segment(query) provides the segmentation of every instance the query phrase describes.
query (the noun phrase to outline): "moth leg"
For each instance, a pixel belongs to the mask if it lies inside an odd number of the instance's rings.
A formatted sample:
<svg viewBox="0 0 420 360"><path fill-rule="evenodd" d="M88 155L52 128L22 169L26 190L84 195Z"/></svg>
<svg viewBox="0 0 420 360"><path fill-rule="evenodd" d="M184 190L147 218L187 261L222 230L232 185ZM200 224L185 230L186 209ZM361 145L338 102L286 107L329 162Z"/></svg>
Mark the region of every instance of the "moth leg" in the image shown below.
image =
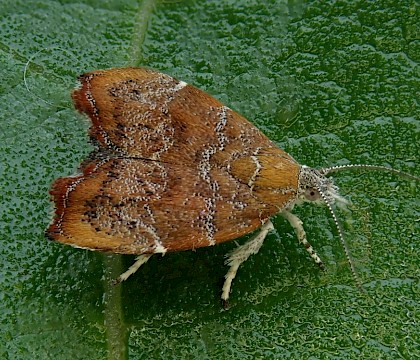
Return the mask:
<svg viewBox="0 0 420 360"><path fill-rule="evenodd" d="M325 269L324 264L311 245L307 240L305 230L304 230L302 221L295 215L288 211L283 211L281 214L284 218L288 220L291 225L294 229L300 243L302 243L308 253L318 266L322 269Z"/></svg>
<svg viewBox="0 0 420 360"><path fill-rule="evenodd" d="M222 295L221 297L225 308L229 307L228 306L228 300L231 288L232 282L236 275L238 269L241 264L248 259L250 255L258 253L259 250L262 245L264 240L268 233L270 231L274 229L273 225L269 219L260 229L260 230L256 235L251 238L244 244L238 247L228 254L227 255L227 259L225 263L230 267L225 277L224 284L222 290Z"/></svg>
<svg viewBox="0 0 420 360"><path fill-rule="evenodd" d="M116 279L114 280L114 284L118 284L128 279L127 278L136 272L142 265L146 263L153 254L142 254L144 255L137 256L136 259L135 263L132 265L123 273Z"/></svg>

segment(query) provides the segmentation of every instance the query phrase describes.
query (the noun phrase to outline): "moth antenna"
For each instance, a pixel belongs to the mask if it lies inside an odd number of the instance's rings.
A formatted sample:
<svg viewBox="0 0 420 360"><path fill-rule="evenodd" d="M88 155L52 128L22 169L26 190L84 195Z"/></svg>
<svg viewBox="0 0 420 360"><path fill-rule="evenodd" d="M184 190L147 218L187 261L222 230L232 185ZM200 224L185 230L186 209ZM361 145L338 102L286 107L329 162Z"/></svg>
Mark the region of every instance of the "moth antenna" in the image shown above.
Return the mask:
<svg viewBox="0 0 420 360"><path fill-rule="evenodd" d="M39 56L39 55L45 51L57 49L62 51L60 52L63 54L65 53L64 48L63 48L59 45L50 45L52 46L47 46L42 48L30 56L24 66L23 73L23 82L27 92L41 101L50 106L55 106L52 102L48 101L31 90L31 86L28 82L28 74L31 63L33 63L37 66L42 68L42 66L34 62L34 59ZM75 54L71 53L70 54L75 60L79 60L78 59ZM67 106L63 107L62 108L62 109L66 109L69 107Z"/></svg>
<svg viewBox="0 0 420 360"><path fill-rule="evenodd" d="M337 216L333 208L331 203L326 196L322 190L321 187L317 186L317 189L321 197L327 206L331 214L336 226L339 236L341 242L348 262L349 264L352 275L358 287L362 292L366 292L362 285L360 278L355 268L354 264L349 247L346 240L345 241L344 233L342 225Z"/></svg>
<svg viewBox="0 0 420 360"><path fill-rule="evenodd" d="M353 276L359 289L363 292L366 292L355 268L349 248L344 236L344 233L342 225L335 213L332 203L319 186L316 187L321 197L327 206L334 220L339 234L340 240L342 244ZM365 164L350 164L346 165L341 165L318 169L319 173L325 176L329 175L332 173L344 170L352 170L354 169L382 171L392 173L416 181L420 181L420 177L395 169L385 166ZM342 202L342 198L337 194L332 194L333 198Z"/></svg>
<svg viewBox="0 0 420 360"><path fill-rule="evenodd" d="M350 164L346 165L341 165L325 168L319 169L320 173L324 175L328 175L332 173L337 172L344 170L358 169L367 170L372 170L383 171L393 173L403 177L405 177L413 180L420 181L420 177L395 169L389 167L377 165L361 164Z"/></svg>
<svg viewBox="0 0 420 360"><path fill-rule="evenodd" d="M35 53L31 56L29 58L25 64L23 72L23 80L26 90L35 97L48 105L52 106L53 104L50 102L44 99L40 96L33 92L30 88L27 77L29 67L31 63L39 54L46 50L56 47L57 46L52 46L54 47L45 47L41 49Z"/></svg>

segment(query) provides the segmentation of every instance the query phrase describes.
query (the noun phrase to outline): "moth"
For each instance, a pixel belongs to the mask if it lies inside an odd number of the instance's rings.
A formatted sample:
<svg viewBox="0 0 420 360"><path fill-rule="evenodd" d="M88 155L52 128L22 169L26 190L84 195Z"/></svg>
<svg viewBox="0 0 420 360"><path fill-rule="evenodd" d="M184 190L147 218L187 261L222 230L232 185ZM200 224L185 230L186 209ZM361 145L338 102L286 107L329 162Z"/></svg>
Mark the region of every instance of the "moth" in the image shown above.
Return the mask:
<svg viewBox="0 0 420 360"><path fill-rule="evenodd" d="M50 191L55 203L55 215L46 233L47 238L80 248L123 254L137 254L136 262L116 280L124 281L154 254L195 249L229 241L258 230L248 241L227 255L226 263L229 268L222 289L222 301L227 305L232 283L240 265L259 250L268 233L275 228L269 218L279 213L289 221L300 241L316 264L322 268L324 264L308 241L301 220L291 212L296 205L307 201L326 204L335 222L353 274L356 277L341 226L334 210L334 203L345 203L330 175L335 172L347 169L383 170L405 175L416 180L420 178L386 167L366 165L348 165L317 169L301 165L287 153L282 150L246 119L204 92L191 85L167 75L144 68L119 68L89 72L79 77L80 85L72 94L75 107L91 119L90 136L97 149L82 164L78 175L60 178L55 181Z"/></svg>

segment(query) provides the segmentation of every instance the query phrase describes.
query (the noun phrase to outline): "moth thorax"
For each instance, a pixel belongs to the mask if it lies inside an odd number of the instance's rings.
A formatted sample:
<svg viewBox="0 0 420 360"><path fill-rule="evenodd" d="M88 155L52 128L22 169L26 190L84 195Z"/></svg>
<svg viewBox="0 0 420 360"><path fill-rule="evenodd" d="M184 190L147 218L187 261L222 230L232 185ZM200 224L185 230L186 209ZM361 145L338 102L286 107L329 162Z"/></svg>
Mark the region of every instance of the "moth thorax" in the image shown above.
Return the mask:
<svg viewBox="0 0 420 360"><path fill-rule="evenodd" d="M318 170L306 166L302 166L300 172L299 176L298 197L301 201L308 201L321 203L333 204L336 200L345 202L344 198L341 198L338 192L338 187L334 184L332 179L327 177Z"/></svg>

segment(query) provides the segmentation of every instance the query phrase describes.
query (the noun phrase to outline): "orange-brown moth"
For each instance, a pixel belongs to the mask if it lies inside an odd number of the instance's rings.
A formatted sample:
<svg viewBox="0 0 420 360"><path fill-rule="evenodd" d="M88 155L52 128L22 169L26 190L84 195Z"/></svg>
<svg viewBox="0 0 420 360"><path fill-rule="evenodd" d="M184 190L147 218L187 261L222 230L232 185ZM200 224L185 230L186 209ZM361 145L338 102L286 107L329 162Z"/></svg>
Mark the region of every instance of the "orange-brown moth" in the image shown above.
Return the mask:
<svg viewBox="0 0 420 360"><path fill-rule="evenodd" d="M322 267L322 261L308 242L300 219L290 212L294 206L304 201L323 202L328 206L336 224L348 258L350 259L341 228L332 206L336 201L345 202L338 194L338 189L327 175L342 169L353 168L378 169L402 173L382 166L359 165L314 169L301 165L288 154L279 148L246 119L199 89L161 73L142 68L123 68L93 71L80 76L80 87L74 90L72 96L76 108L89 116L92 122L90 135L97 148L81 166L81 175L56 179L50 192L54 199L56 207L54 218L46 233L48 238L80 248L118 253L139 255L135 264L119 277L118 281L124 281L154 254L200 248L232 240L259 229L258 233L229 254L226 263L229 268L222 291L222 300L227 304L232 282L240 265L251 255L258 252L268 232L274 228L269 218L276 214L283 215L295 230L298 238L317 264ZM351 262L351 271L356 276Z"/></svg>

